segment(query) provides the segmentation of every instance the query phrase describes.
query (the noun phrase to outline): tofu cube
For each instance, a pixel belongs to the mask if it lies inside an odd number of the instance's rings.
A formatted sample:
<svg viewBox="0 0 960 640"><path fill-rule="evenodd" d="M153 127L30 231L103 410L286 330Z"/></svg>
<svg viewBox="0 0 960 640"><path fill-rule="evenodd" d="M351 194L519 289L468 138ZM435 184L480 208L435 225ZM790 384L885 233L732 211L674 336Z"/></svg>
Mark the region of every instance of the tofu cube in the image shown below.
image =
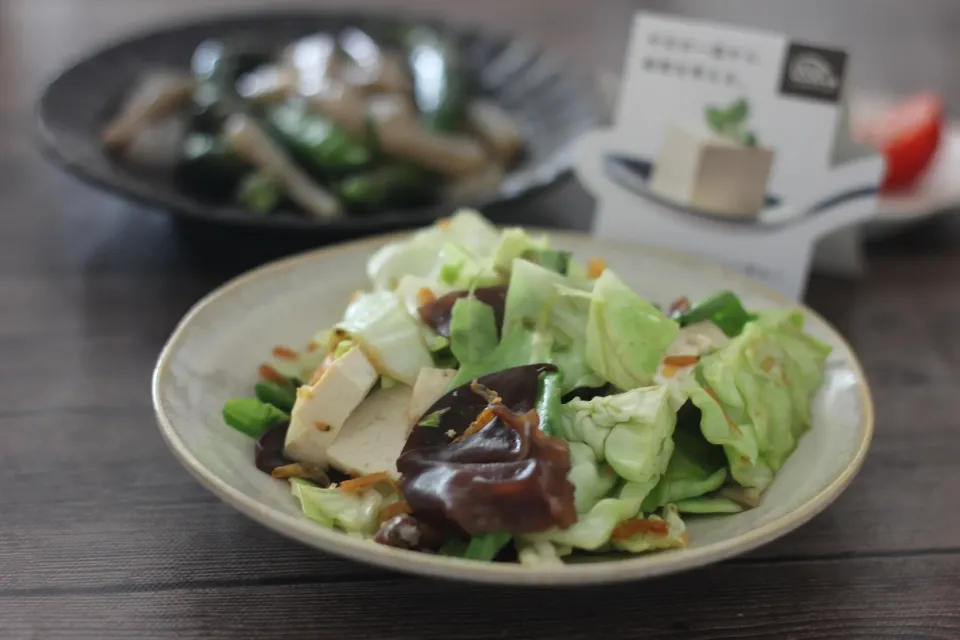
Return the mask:
<svg viewBox="0 0 960 640"><path fill-rule="evenodd" d="M653 171L650 187L653 192L665 199L720 215L738 218L756 217L763 209L775 152L770 148L750 147L719 136L705 129L688 128L672 123L666 132Z"/></svg>
<svg viewBox="0 0 960 640"><path fill-rule="evenodd" d="M352 475L366 475L379 472L386 472L397 478L396 462L408 438L412 425L403 418L413 392L411 386L397 385L386 389L380 388L367 397L347 419L336 439L327 452L330 465L339 470Z"/></svg>
<svg viewBox="0 0 960 640"><path fill-rule="evenodd" d="M448 386L457 374L457 370L449 369L423 368L420 372L413 387L412 394L409 404L405 411L406 420L412 427L434 403L445 394Z"/></svg>
<svg viewBox="0 0 960 640"><path fill-rule="evenodd" d="M291 414L291 419L283 452L292 459L326 467L328 463L327 451L333 443L348 417L362 402L379 378L377 371L356 345L334 362L314 385L300 387L297 391L297 399Z"/></svg>

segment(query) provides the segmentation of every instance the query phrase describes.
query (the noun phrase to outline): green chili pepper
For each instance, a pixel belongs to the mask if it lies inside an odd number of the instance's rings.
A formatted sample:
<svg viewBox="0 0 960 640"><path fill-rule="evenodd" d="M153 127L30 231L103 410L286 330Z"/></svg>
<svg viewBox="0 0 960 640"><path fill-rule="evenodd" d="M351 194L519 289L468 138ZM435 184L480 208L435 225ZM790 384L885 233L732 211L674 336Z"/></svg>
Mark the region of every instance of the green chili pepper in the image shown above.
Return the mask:
<svg viewBox="0 0 960 640"><path fill-rule="evenodd" d="M461 130L466 120L468 89L464 73L460 65L459 53L454 42L432 28L418 26L408 30L404 38L414 90L414 99L424 124L427 128L442 133L447 133Z"/></svg>
<svg viewBox="0 0 960 640"><path fill-rule="evenodd" d="M694 323L708 320L714 322L729 338L739 335L746 323L754 319L754 315L746 311L738 297L732 291L722 291L698 303L690 310L676 316L675 320L683 327Z"/></svg>
<svg viewBox="0 0 960 640"><path fill-rule="evenodd" d="M540 375L539 387L536 408L539 419L540 429L549 436L562 437L561 410L561 396L562 374L559 370L555 372L545 372Z"/></svg>
<svg viewBox="0 0 960 640"><path fill-rule="evenodd" d="M302 105L283 103L267 111L266 121L271 133L286 147L301 166L314 176L323 177L344 175L368 168L373 164L376 156L375 145L371 139L356 139L345 130L317 113L310 112Z"/></svg>
<svg viewBox="0 0 960 640"><path fill-rule="evenodd" d="M271 405L285 412L289 412L292 410L296 400L296 390L292 383L281 385L272 381L262 380L255 385L255 394L258 399L263 402Z"/></svg>
<svg viewBox="0 0 960 640"><path fill-rule="evenodd" d="M492 561L499 553L512 539L512 534L504 532L495 532L472 537L462 555L462 558L481 561Z"/></svg>
<svg viewBox="0 0 960 640"><path fill-rule="evenodd" d="M253 438L258 438L268 429L289 419L289 414L256 398L234 398L226 401L222 410L223 419L228 425Z"/></svg>
<svg viewBox="0 0 960 640"><path fill-rule="evenodd" d="M347 177L339 185L338 194L349 210L356 212L369 212L381 210L388 206L407 207L429 203L433 196L433 182L426 170L408 163L400 163L378 168L371 171Z"/></svg>
<svg viewBox="0 0 960 640"><path fill-rule="evenodd" d="M283 198L280 186L268 175L258 172L251 172L242 179L237 187L236 196L237 202L246 209L254 213L267 214L275 210Z"/></svg>
<svg viewBox="0 0 960 640"><path fill-rule="evenodd" d="M175 180L188 192L205 198L222 199L233 196L241 180L251 169L250 165L230 148L223 139L218 136L197 132L187 134L182 142L180 156L175 171Z"/></svg>
<svg viewBox="0 0 960 640"><path fill-rule="evenodd" d="M259 66L271 62L272 53L254 48L246 48L238 44L228 45L219 40L211 39L203 42L195 49L191 62L191 68L197 81L197 88L194 93L191 111L194 130L207 133L218 133L223 122L231 113L248 111L248 107L236 89L236 81L243 75Z"/></svg>

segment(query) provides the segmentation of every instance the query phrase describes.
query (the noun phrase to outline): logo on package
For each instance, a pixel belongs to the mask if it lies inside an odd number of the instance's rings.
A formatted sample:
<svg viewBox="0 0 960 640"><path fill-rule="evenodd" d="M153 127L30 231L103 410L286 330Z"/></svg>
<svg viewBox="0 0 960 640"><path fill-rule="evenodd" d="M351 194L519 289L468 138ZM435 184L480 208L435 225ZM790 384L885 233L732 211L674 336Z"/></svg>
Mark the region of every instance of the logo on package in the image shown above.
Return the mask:
<svg viewBox="0 0 960 640"><path fill-rule="evenodd" d="M787 52L781 76L780 93L786 96L793 96L831 103L838 102L842 88L847 56L843 51L827 49L791 43Z"/></svg>

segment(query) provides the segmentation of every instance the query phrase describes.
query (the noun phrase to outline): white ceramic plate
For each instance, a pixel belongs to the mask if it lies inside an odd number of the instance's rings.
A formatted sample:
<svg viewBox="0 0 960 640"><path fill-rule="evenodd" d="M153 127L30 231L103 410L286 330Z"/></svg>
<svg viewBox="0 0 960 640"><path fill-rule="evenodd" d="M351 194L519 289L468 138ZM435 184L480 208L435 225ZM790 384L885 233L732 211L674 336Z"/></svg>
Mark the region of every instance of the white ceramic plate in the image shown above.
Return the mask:
<svg viewBox="0 0 960 640"><path fill-rule="evenodd" d="M276 531L327 552L397 570L445 578L505 584L572 585L641 579L712 563L750 550L792 531L829 505L848 485L864 461L873 429L873 410L869 389L857 359L840 335L816 314L805 308L810 332L834 346L824 386L814 401L814 424L765 494L760 507L742 514L689 520L690 547L627 559L534 570L515 565L473 562L393 549L333 532L303 518L286 484L258 471L253 465L253 441L223 424L220 412L225 398L250 395L259 366L276 344L302 344L318 330L338 322L352 291L367 286L364 261L391 236L347 244L275 262L233 280L198 303L180 323L160 356L153 378L153 401L161 430L171 450L200 482L238 510ZM550 233L556 245L573 250L582 259L600 255L628 283L648 298L666 304L682 294L696 299L726 288L735 291L750 308L791 306L790 302L768 288L733 272L681 254L600 240L577 234Z"/></svg>

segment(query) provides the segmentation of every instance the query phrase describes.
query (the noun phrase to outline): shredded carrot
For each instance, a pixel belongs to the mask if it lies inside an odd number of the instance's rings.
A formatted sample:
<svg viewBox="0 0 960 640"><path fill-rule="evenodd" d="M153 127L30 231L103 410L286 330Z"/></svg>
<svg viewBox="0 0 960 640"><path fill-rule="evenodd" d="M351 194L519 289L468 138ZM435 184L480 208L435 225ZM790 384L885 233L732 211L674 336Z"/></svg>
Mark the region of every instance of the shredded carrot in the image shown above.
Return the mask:
<svg viewBox="0 0 960 640"><path fill-rule="evenodd" d="M316 384L322 377L325 372L334 362L333 353L331 350L314 371L308 384L311 386Z"/></svg>
<svg viewBox="0 0 960 640"><path fill-rule="evenodd" d="M718 397L712 388L705 386L704 389L717 403L727 422L732 431L738 435L743 434L739 428L726 413Z"/></svg>
<svg viewBox="0 0 960 640"><path fill-rule="evenodd" d="M497 392L484 386L475 379L471 382L470 387L471 391L485 399L490 404L497 404L502 402L502 399Z"/></svg>
<svg viewBox="0 0 960 640"><path fill-rule="evenodd" d="M284 346L276 346L272 352L275 357L282 359L292 360L296 360L300 355L294 350L288 347Z"/></svg>
<svg viewBox="0 0 960 640"><path fill-rule="evenodd" d="M671 379L675 376L679 369L677 366L669 364L664 364L661 370L661 376L666 379Z"/></svg>
<svg viewBox="0 0 960 640"><path fill-rule="evenodd" d="M288 379L280 374L275 368L267 364L261 364L258 371L260 377L265 380L282 385L287 383Z"/></svg>
<svg viewBox="0 0 960 640"><path fill-rule="evenodd" d="M386 506L381 511L379 515L379 521L382 523L387 521L399 515L408 514L412 513L412 509L409 504L404 501L400 501Z"/></svg>
<svg viewBox="0 0 960 640"><path fill-rule="evenodd" d="M399 495L400 489L394 479L389 476L386 472L377 472L342 482L339 486L341 490L347 493L355 493L371 487L381 482L388 483Z"/></svg>
<svg viewBox="0 0 960 640"><path fill-rule="evenodd" d="M420 288L417 292L416 296L417 306L422 307L435 302L437 298L433 291L428 288Z"/></svg>
<svg viewBox="0 0 960 640"><path fill-rule="evenodd" d="M495 414L490 407L486 407L468 427L461 435L454 439L454 442L458 442L480 431L496 417Z"/></svg>
<svg viewBox="0 0 960 640"><path fill-rule="evenodd" d="M590 279L595 279L599 278L608 266L603 258L596 257L588 260L587 265L587 277Z"/></svg>
<svg viewBox="0 0 960 640"><path fill-rule="evenodd" d="M613 531L611 535L611 540L623 540L639 534L665 535L669 535L669 526L667 522L663 520L645 519L634 519L625 521L619 524Z"/></svg>
<svg viewBox="0 0 960 640"><path fill-rule="evenodd" d="M317 430L323 432L327 432L333 428L330 424L318 421L314 421L314 426Z"/></svg>
<svg viewBox="0 0 960 640"><path fill-rule="evenodd" d="M668 355L663 360L664 365L670 365L678 367L685 367L697 364L699 361L699 357L694 355Z"/></svg>
<svg viewBox="0 0 960 640"><path fill-rule="evenodd" d="M689 299L685 296L683 296L673 301L668 308L668 315L672 315L676 313L684 313L690 310L691 306Z"/></svg>
<svg viewBox="0 0 960 640"><path fill-rule="evenodd" d="M306 349L308 353L312 353L318 350L321 346L320 344L315 341L311 340L308 344Z"/></svg>
<svg viewBox="0 0 960 640"><path fill-rule="evenodd" d="M450 227L450 222L449 218L441 218L436 221L436 226L442 229L446 229Z"/></svg>

